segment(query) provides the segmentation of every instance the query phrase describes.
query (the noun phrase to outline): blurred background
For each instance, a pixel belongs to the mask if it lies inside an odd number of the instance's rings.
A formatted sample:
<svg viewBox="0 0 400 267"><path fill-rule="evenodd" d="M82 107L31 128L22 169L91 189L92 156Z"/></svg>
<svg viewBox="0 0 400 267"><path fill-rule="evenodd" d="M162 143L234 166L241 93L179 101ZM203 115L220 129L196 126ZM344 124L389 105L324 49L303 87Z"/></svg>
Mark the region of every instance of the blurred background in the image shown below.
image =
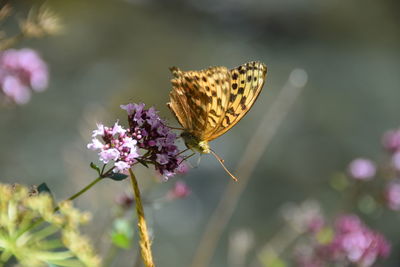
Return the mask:
<svg viewBox="0 0 400 267"><path fill-rule="evenodd" d="M282 226L281 207L289 202L300 203L307 199L316 199L328 216L336 214L342 195L331 188L330 181L335 174L345 172L349 162L356 157L366 157L378 161L385 157L380 139L385 131L399 126L400 38L399 2L394 0L316 1L209 0L201 1L114 0L110 1L45 1L60 16L64 29L61 35L19 42L17 48L31 47L39 52L50 68L50 85L45 92L34 95L27 105L3 108L0 113L0 182L35 184L46 182L58 200L65 199L96 178L88 163L97 160L96 154L85 149L97 122L112 123L118 119L125 125L125 112L118 108L120 104L143 102L158 109L160 115L172 125L178 125L167 106L171 75L167 67L177 66L184 70L195 70L216 65L233 67L252 60L263 61L268 67L268 79L260 96L248 115L229 132L211 143L213 149L224 158L227 166L234 171L256 128L296 67L306 70L308 82L259 160L229 222L224 228L209 266L263 266L258 259L260 250ZM162 183L153 172L140 167L136 170L145 197L149 199L161 198L177 180L184 180L190 188L191 196L170 203L149 206L146 210L153 237L154 256L159 266L190 266L206 225L227 186L233 182L213 157L205 155L198 166L185 175ZM115 196L129 189L129 181L117 182L107 179L76 201L77 207L94 213L93 223L85 228L96 244L100 244L109 229ZM364 217L367 224L383 233L393 244L393 253L381 266L399 266L399 214L376 212ZM240 243L250 246L243 262L232 259L233 241L239 234ZM42 1L10 1L18 15L25 16L33 4L40 6ZM119 254L112 266L132 266L132 249ZM2 25L9 32L15 31L15 20ZM197 166L197 157L190 164ZM99 252L106 249L98 245Z"/></svg>

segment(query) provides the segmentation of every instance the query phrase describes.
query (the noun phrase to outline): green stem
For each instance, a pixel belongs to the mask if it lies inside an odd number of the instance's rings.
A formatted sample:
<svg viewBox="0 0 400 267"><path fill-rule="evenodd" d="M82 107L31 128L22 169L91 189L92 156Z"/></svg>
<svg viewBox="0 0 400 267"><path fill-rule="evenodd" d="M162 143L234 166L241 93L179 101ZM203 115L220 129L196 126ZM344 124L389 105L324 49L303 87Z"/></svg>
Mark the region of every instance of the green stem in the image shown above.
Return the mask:
<svg viewBox="0 0 400 267"><path fill-rule="evenodd" d="M99 176L99 177L92 181L92 182L82 189L67 199L69 201L73 200L77 198L81 195L87 191L97 183L104 178L101 176ZM55 212L59 210L60 209L58 205L54 210Z"/></svg>

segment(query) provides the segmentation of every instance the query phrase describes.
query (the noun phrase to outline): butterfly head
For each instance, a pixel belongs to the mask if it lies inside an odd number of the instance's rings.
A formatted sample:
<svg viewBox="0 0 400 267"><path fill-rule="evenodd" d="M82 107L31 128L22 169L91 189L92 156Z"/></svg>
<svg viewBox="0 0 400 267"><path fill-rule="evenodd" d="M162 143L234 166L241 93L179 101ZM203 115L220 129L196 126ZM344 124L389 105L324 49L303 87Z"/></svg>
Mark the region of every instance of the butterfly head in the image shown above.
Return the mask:
<svg viewBox="0 0 400 267"><path fill-rule="evenodd" d="M203 141L194 135L188 132L185 131L181 133L181 136L184 141L186 146L191 149L199 152L203 154L206 153L210 153L210 149L209 145L207 141Z"/></svg>

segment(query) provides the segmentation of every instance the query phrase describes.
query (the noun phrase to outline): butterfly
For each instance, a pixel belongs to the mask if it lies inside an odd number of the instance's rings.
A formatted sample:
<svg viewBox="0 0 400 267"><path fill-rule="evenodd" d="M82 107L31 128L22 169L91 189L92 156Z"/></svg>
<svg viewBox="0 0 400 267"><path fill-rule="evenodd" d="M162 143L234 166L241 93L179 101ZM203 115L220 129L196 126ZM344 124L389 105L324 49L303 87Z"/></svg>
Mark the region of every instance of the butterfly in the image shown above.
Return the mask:
<svg viewBox="0 0 400 267"><path fill-rule="evenodd" d="M174 77L171 81L173 87L170 93L170 101L167 105L183 128L181 136L184 141L187 148L202 153L209 153L213 154L232 178L237 180L228 170L224 165L222 160L210 147L208 142L224 134L240 121L253 105L260 93L266 80L267 66L260 62L249 62L230 70L222 66L212 67L198 71L183 71L176 67L171 67L170 69Z"/></svg>

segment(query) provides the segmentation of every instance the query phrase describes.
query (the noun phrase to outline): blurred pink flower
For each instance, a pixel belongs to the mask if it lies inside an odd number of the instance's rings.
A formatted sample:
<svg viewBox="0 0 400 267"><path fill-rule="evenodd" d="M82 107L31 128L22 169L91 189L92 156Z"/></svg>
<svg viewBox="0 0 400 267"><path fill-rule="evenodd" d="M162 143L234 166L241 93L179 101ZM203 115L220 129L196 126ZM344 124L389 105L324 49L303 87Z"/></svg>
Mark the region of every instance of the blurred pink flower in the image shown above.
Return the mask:
<svg viewBox="0 0 400 267"><path fill-rule="evenodd" d="M167 194L167 198L170 199L184 198L188 196L191 192L187 184L181 181L177 181L174 186Z"/></svg>
<svg viewBox="0 0 400 267"><path fill-rule="evenodd" d="M338 232L342 234L342 233L346 233L355 231L359 230L362 226L362 223L358 216L354 215L342 215L342 216L338 218L335 222L335 227Z"/></svg>
<svg viewBox="0 0 400 267"><path fill-rule="evenodd" d="M124 193L119 193L115 198L115 203L124 208L129 208L132 204L134 201L133 195Z"/></svg>
<svg viewBox="0 0 400 267"><path fill-rule="evenodd" d="M400 150L400 130L392 130L388 131L384 134L382 139L382 143L385 149L389 150L388 151L393 153L394 152Z"/></svg>
<svg viewBox="0 0 400 267"><path fill-rule="evenodd" d="M361 158L357 158L350 163L348 169L349 174L355 179L364 180L369 180L373 178L376 172L376 168L375 163L368 159Z"/></svg>
<svg viewBox="0 0 400 267"><path fill-rule="evenodd" d="M400 211L400 182L398 181L394 182L392 182L387 185L385 192L385 197L387 204L390 209L398 211L399 209Z"/></svg>
<svg viewBox="0 0 400 267"><path fill-rule="evenodd" d="M186 174L190 169L189 165L185 162L187 161L181 161L184 159L179 159L180 161L180 163L177 169L176 168L176 173L179 174Z"/></svg>
<svg viewBox="0 0 400 267"><path fill-rule="evenodd" d="M0 86L4 95L10 100L18 104L25 104L30 100L31 94L31 90L38 92L44 91L48 85L48 69L46 63L41 58L36 51L26 48L21 50L11 49L7 50L0 53Z"/></svg>
<svg viewBox="0 0 400 267"><path fill-rule="evenodd" d="M365 226L357 216L353 215L343 215L336 220L335 227L335 236L332 242L328 246L332 258L341 258L343 254L349 262L357 264L363 267L369 267L380 257L387 257L390 252L390 244L381 234L372 230Z"/></svg>
<svg viewBox="0 0 400 267"><path fill-rule="evenodd" d="M306 267L333 266L349 266L370 267L380 258L384 258L388 256L391 249L390 244L383 235L369 228L355 215L341 215L335 222L332 232L333 236L329 243L321 243L318 238L319 233L315 233L312 239L304 239L310 242L298 245L294 255L297 266Z"/></svg>
<svg viewBox="0 0 400 267"><path fill-rule="evenodd" d="M325 225L325 220L323 216L316 216L312 218L310 218L310 221L308 223L308 230L314 233L318 233Z"/></svg>
<svg viewBox="0 0 400 267"><path fill-rule="evenodd" d="M392 155L392 159L391 159L393 167L397 170L400 171L400 151L397 152Z"/></svg>

